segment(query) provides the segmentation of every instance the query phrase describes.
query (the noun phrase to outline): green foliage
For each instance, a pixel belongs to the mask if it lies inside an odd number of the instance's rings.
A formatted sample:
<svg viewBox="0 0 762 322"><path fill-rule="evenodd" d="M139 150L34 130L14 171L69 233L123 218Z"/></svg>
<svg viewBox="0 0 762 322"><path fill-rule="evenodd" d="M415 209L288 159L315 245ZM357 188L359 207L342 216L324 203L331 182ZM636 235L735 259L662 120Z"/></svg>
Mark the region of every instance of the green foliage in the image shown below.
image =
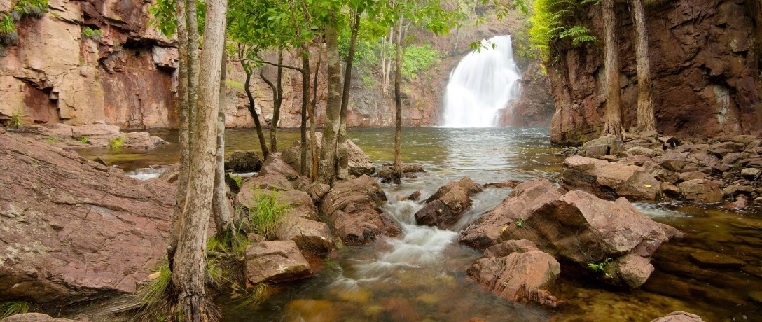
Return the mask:
<svg viewBox="0 0 762 322"><path fill-rule="evenodd" d="M16 31L16 27L12 16L9 12L5 14L0 14L0 36L9 35L15 32Z"/></svg>
<svg viewBox="0 0 762 322"><path fill-rule="evenodd" d="M48 12L48 0L20 0L12 10L12 13L16 13L20 15L20 17L30 16L38 18L43 17L44 13Z"/></svg>
<svg viewBox="0 0 762 322"><path fill-rule="evenodd" d="M530 19L531 26L529 31L531 44L539 51L541 58L547 61L550 57L550 44L555 40L559 39L570 38L573 46L578 46L584 43L596 41L596 38L590 34L590 30L582 26L572 26L567 22L579 12L588 8L591 3L597 2L597 0L534 0L533 7L533 13Z"/></svg>
<svg viewBox="0 0 762 322"><path fill-rule="evenodd" d="M217 234L213 235L207 242L207 251L211 252L228 253L232 253L238 256L242 256L245 252L246 248L250 243L244 231L234 230L225 232L221 235Z"/></svg>
<svg viewBox="0 0 762 322"><path fill-rule="evenodd" d="M177 4L175 0L158 0L148 9L151 16L150 23L165 35L169 37L173 36L177 31L177 22L175 9L176 9Z"/></svg>
<svg viewBox="0 0 762 322"><path fill-rule="evenodd" d="M612 262L612 258L606 258L605 260L598 263L594 263L592 262L587 264L588 268L595 272L602 273L603 273L608 265Z"/></svg>
<svg viewBox="0 0 762 322"><path fill-rule="evenodd" d="M242 186L242 182L243 178L239 175L233 174L229 174L230 178L235 182L237 188L239 188Z"/></svg>
<svg viewBox="0 0 762 322"><path fill-rule="evenodd" d="M440 52L433 48L428 44L421 46L410 46L405 51L402 69L402 73L405 78L410 79L415 78L418 72L422 71L439 62L442 56Z"/></svg>
<svg viewBox="0 0 762 322"><path fill-rule="evenodd" d="M97 42L101 41L102 35L102 30L98 29L92 29L88 27L84 27L82 30L82 34L83 38L86 38L91 39Z"/></svg>
<svg viewBox="0 0 762 322"><path fill-rule="evenodd" d="M164 263L158 267L157 276L147 285L141 298L144 305L149 307L160 303L166 295L166 291L170 284L172 279L170 270L168 264Z"/></svg>
<svg viewBox="0 0 762 322"><path fill-rule="evenodd" d="M248 223L252 229L262 236L268 239L274 238L277 230L282 223L285 216L285 212L289 209L289 205L280 204L277 200L277 194L275 191L265 192L258 190L253 191L256 206L250 208L247 215Z"/></svg>
<svg viewBox="0 0 762 322"><path fill-rule="evenodd" d="M523 228L525 223L526 222L522 219L518 219L515 223L518 228Z"/></svg>
<svg viewBox="0 0 762 322"><path fill-rule="evenodd" d="M22 111L18 110L11 114L10 119L9 126L12 128L17 128L23 125L23 118L26 116Z"/></svg>
<svg viewBox="0 0 762 322"><path fill-rule="evenodd" d="M123 134L121 136L109 139L109 148L113 150L117 150L121 148L123 145L126 138Z"/></svg>
<svg viewBox="0 0 762 322"><path fill-rule="evenodd" d="M10 316L18 314L23 314L29 312L29 304L26 302L22 302L19 301L15 302L8 302L0 303L0 320Z"/></svg>
<svg viewBox="0 0 762 322"><path fill-rule="evenodd" d="M51 143L56 143L62 141L58 138L54 137L48 137L44 139L46 142Z"/></svg>
<svg viewBox="0 0 762 322"><path fill-rule="evenodd" d="M48 0L20 0L11 10L9 13L0 13L0 56L3 52L3 50L6 46L15 44L18 39L16 23L22 19L29 16L39 18L43 16L48 10Z"/></svg>
<svg viewBox="0 0 762 322"><path fill-rule="evenodd" d="M82 136L78 138L78 140L79 142L84 144L88 144L90 143L89 138L88 136Z"/></svg>
<svg viewBox="0 0 762 322"><path fill-rule="evenodd" d="M231 79L226 79L225 82L225 84L227 88L236 90L240 92L243 92L244 90L244 84L241 82Z"/></svg>

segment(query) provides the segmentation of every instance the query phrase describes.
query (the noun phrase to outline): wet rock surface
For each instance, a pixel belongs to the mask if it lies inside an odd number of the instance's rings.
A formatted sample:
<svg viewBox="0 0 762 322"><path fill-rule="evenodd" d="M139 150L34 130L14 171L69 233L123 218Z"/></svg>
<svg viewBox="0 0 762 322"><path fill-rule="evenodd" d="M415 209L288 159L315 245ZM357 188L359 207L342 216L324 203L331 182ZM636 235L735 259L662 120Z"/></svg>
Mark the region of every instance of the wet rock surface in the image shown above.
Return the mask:
<svg viewBox="0 0 762 322"><path fill-rule="evenodd" d="M320 208L321 215L326 221L335 235L348 245L360 245L370 243L380 236L397 236L402 232L399 224L381 210L380 206L387 201L385 193L374 179L366 175L346 181L336 183L323 198Z"/></svg>
<svg viewBox="0 0 762 322"><path fill-rule="evenodd" d="M302 254L294 241L262 241L246 247L245 266L247 281L252 284L256 284L264 282L275 283L295 280L307 277L311 275L310 265Z"/></svg>
<svg viewBox="0 0 762 322"><path fill-rule="evenodd" d="M165 245L174 203L174 188L160 180L140 181L125 176L122 171L80 158L77 154L30 138L8 133L0 135L0 186L4 188L0 198L0 272L0 300L32 299L38 302L80 301L106 294L135 292L138 283L145 280L153 271L160 260L166 258Z"/></svg>
<svg viewBox="0 0 762 322"><path fill-rule="evenodd" d="M471 195L482 191L482 187L474 182L468 177L464 177L458 181L452 181L439 188L432 196L428 198L423 208L415 213L416 223L420 225L436 226L441 229L446 229L454 225L467 210L471 208L472 202Z"/></svg>

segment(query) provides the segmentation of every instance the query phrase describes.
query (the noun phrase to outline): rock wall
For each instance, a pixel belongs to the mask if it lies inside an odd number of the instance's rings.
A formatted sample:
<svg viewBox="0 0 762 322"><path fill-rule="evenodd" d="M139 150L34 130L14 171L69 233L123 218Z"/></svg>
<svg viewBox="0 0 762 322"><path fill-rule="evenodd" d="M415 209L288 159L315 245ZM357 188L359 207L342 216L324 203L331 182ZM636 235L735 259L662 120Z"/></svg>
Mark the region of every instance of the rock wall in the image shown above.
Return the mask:
<svg viewBox="0 0 762 322"><path fill-rule="evenodd" d="M654 105L658 132L669 135L707 137L742 133L759 135L762 128L762 74L762 26L761 6L758 0L682 0L678 1L658 1L646 7L646 15L653 80ZM548 70L550 76L556 108L551 133L553 143L577 144L598 136L602 126L605 100L603 89L603 46L601 41L575 49L561 42L553 44L557 54ZM616 8L621 73L623 121L625 128L634 127L636 120L637 89L634 28L629 9L625 3L617 3ZM589 12L572 23L588 26L601 40L602 28L600 6L593 6Z"/></svg>
<svg viewBox="0 0 762 322"><path fill-rule="evenodd" d="M125 128L174 127L176 122L172 85L177 53L172 42L149 25L148 9L152 2L137 0L49 0L49 11L40 18L28 17L17 23L18 43L5 49L0 61L0 110L0 119L21 114L24 123L62 123L75 125L104 122ZM0 0L3 13L9 12L17 0ZM94 35L85 36L87 31L95 31Z"/></svg>

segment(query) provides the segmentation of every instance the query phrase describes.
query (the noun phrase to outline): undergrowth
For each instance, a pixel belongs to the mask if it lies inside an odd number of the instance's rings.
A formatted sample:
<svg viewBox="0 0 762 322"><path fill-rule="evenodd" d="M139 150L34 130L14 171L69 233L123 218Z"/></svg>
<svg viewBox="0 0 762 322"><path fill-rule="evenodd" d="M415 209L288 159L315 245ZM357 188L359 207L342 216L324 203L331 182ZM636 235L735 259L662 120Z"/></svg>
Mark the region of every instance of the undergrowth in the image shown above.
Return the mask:
<svg viewBox="0 0 762 322"><path fill-rule="evenodd" d="M277 193L274 191L265 192L257 189L253 191L255 202L255 206L249 209L246 217L248 226L248 231L253 231L266 238L271 239L275 238L275 233L282 223L286 212L289 208L289 205L282 204L277 201Z"/></svg>
<svg viewBox="0 0 762 322"><path fill-rule="evenodd" d="M10 316L18 314L23 314L29 312L29 305L27 302L17 301L12 302L8 302L0 303L0 320Z"/></svg>

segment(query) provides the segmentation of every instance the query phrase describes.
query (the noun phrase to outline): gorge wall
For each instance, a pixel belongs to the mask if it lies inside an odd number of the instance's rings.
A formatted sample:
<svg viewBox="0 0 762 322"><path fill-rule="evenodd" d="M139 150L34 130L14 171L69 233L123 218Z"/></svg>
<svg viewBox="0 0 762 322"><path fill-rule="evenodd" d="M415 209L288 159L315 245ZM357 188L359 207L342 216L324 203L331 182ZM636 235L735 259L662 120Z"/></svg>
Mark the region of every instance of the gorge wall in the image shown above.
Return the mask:
<svg viewBox="0 0 762 322"><path fill-rule="evenodd" d="M0 47L0 122L20 116L23 124L46 124L63 123L71 125L102 123L117 125L124 129L176 128L178 119L174 89L176 81L177 53L175 40L164 37L151 24L149 10L153 0L49 0L49 10L40 17L26 17L18 21L13 43ZM518 32L524 26L518 15L499 21L491 19L488 7L480 12L486 22L477 26L468 23L443 38L424 32L413 32L414 43L430 43L442 56L439 61L403 84L403 122L405 126L436 126L441 117L443 94L450 72L470 50L468 43L493 36ZM383 91L378 80L369 85L355 72L352 81L352 93L348 111L348 126L393 126L394 112L393 90ZM524 76L522 99L512 115L505 115L501 124L519 126L547 126L554 107L549 102L549 86L535 63ZM228 127L251 127L254 123L247 108L248 102L243 87L245 76L239 64L231 60L228 65L226 116ZM284 96L279 127L299 127L301 115L301 74L287 68L284 72ZM257 109L263 123L268 124L272 114L273 96L271 90L259 76L261 70L255 70L252 85ZM314 76L318 55L322 55L318 85L317 121L322 122L325 113L326 81L325 52L315 45L311 61ZM0 0L0 15L11 13L20 0ZM285 53L285 65L299 66L300 60L292 53ZM264 67L262 72L274 79L275 67ZM264 58L275 62L275 55L271 53ZM372 77L381 78L380 73L374 73Z"/></svg>
<svg viewBox="0 0 762 322"><path fill-rule="evenodd" d="M760 0L682 0L678 1L657 1L645 7L653 81L654 106L658 132L665 134L686 137L708 137L743 133L759 135L762 131L762 14ZM552 142L566 144L577 144L598 136L602 127L605 99L603 89L603 45L601 40L575 49L559 41L553 44L557 54L548 67L556 108L551 128ZM623 118L625 130L635 125L636 116L637 88L634 27L628 5L623 2L616 5ZM588 26L600 40L603 32L600 6L594 5L587 15L577 17L573 24Z"/></svg>

